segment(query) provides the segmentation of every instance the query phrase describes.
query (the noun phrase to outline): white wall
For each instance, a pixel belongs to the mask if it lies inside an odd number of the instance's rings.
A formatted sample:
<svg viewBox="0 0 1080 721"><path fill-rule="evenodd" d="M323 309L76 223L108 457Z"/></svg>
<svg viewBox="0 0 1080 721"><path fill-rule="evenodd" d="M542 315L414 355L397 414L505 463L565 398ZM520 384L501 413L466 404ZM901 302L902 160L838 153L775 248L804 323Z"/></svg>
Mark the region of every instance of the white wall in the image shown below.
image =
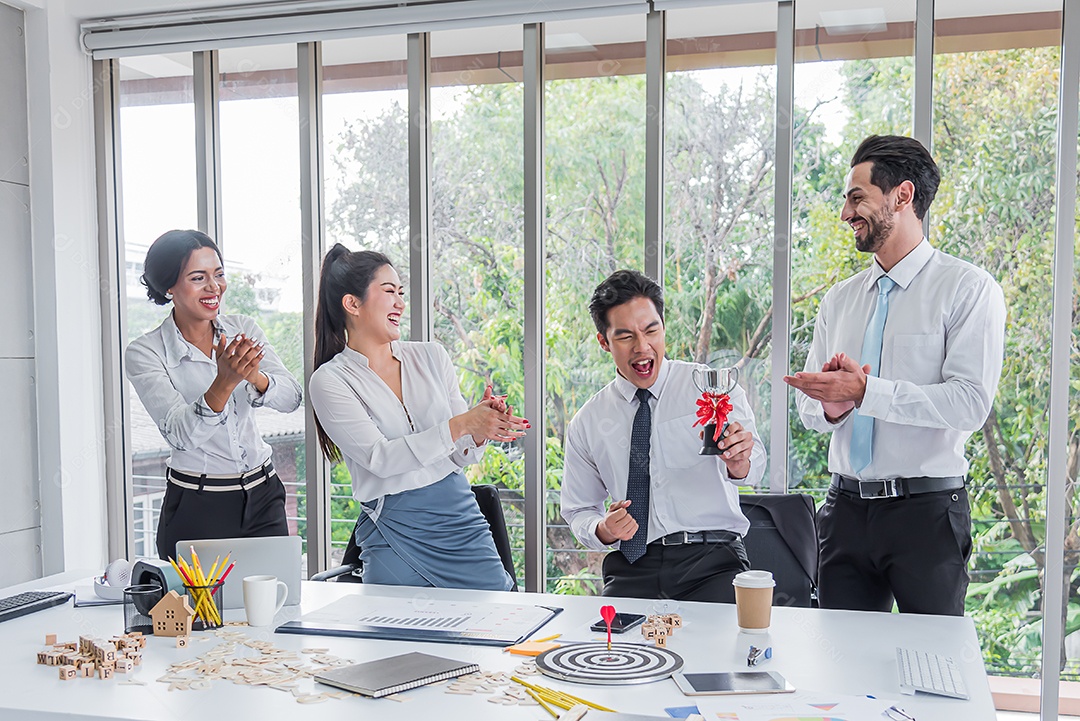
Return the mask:
<svg viewBox="0 0 1080 721"><path fill-rule="evenodd" d="M36 464L40 511L41 552L39 573L103 567L106 553L104 435L94 153L92 63L80 47L78 23L63 0L2 0L25 11L29 120L29 188L33 201L31 214L33 327L37 452ZM16 430L16 438L31 439L36 425L29 423Z"/></svg>
<svg viewBox="0 0 1080 721"><path fill-rule="evenodd" d="M0 319L0 395L6 402L4 413L0 413L0 456L4 473L3 502L0 506L0 552L6 561L0 567L0 586L18 583L41 576L41 537L37 472L33 377L35 372L33 331L31 215L26 71L23 12L15 8L0 4L0 112L0 255L9 280L0 284L0 308L5 309Z"/></svg>

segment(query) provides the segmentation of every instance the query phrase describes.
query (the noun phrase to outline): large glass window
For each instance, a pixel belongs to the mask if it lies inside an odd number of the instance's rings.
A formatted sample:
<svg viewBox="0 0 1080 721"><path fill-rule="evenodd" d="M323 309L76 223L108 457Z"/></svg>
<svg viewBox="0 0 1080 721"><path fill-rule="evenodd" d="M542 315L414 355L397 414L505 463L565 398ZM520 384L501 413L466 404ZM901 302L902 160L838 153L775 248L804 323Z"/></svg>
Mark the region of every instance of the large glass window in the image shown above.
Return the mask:
<svg viewBox="0 0 1080 721"><path fill-rule="evenodd" d="M219 68L222 210L222 236L220 240L229 286L223 301L224 312L243 314L255 318L275 351L295 378L303 379L303 285L300 228L299 131L295 44L220 50ZM273 449L272 459L287 492L286 509L290 532L306 538L304 412L302 407L287 415L268 408L257 409L256 418L262 436Z"/></svg>
<svg viewBox="0 0 1080 721"><path fill-rule="evenodd" d="M776 8L770 3L759 3L706 9L674 10L667 14L667 61L665 131L664 279L667 352L671 358L709 364L714 367L736 366L752 407L759 434L768 435L769 419L773 243Z"/></svg>
<svg viewBox="0 0 1080 721"><path fill-rule="evenodd" d="M967 609L975 620L987 669L991 674L1037 676L1041 658L1040 617L1042 573L1044 569L1045 499L1051 333L1051 307L1057 95L1060 57L1061 2L996 1L980 3L978 17L971 17L971 5L957 0L938 0L935 5L934 109L934 154L943 171L941 187L931 211L931 241L938 247L987 269L1001 284L1009 311L1002 378L991 416L968 444L974 544ZM1045 649L1056 656L1060 649Z"/></svg>
<svg viewBox="0 0 1080 721"><path fill-rule="evenodd" d="M524 358L523 153L522 30L520 26L437 32L431 35L432 209L432 312L436 340L448 349L455 365L464 398L470 405L480 401L487 384L506 399L518 415L528 417L524 402ZM502 497L519 584L523 586L524 441L488 445L479 464L466 467L470 482L496 484Z"/></svg>
<svg viewBox="0 0 1080 721"><path fill-rule="evenodd" d="M567 424L584 402L614 377L614 364L598 345L588 313L588 301L597 284L620 267L643 270L644 237L645 87L644 64L645 17L640 14L620 17L547 23L546 28L545 148L547 229L546 234L546 383L547 399L546 520L546 590L574 594L599 594L601 553L583 551L559 513L563 445Z"/></svg>
<svg viewBox="0 0 1080 721"><path fill-rule="evenodd" d="M132 57L120 60L119 116L122 187L118 189L123 208L124 297L126 317L126 344L157 327L170 309L152 303L140 282L146 253L152 241L168 230L197 227L194 103L191 53ZM135 513L134 542L137 555L156 556L156 531L165 479L165 466L171 451L132 387L128 384L133 494Z"/></svg>
<svg viewBox="0 0 1080 721"><path fill-rule="evenodd" d="M389 256L407 287L409 275L409 240L407 46L405 35L324 42L323 49L323 134L326 240L328 248L338 241L354 250L377 250ZM359 514L359 506L352 496L351 478L345 463L336 463L331 470L331 566L338 565ZM401 324L403 337L409 337L409 318L406 312Z"/></svg>
<svg viewBox="0 0 1080 721"><path fill-rule="evenodd" d="M866 268L871 257L856 251L850 229L840 221L844 185L851 157L860 142L869 134L912 134L915 0L903 0L880 7L855 8L843 0L800 0L796 5L796 43L792 218L791 282L792 299L791 368L800 371L805 365L820 301L831 285ZM823 498L830 481L827 460L830 435L808 430L802 424L790 392L788 488Z"/></svg>

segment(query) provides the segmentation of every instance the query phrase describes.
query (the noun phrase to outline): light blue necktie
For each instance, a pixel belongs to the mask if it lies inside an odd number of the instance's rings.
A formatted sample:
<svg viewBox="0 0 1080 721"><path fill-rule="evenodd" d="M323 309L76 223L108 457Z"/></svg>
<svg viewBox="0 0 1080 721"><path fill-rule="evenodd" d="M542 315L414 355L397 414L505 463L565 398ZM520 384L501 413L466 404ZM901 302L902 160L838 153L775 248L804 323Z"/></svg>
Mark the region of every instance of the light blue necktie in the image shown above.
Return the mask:
<svg viewBox="0 0 1080 721"><path fill-rule="evenodd" d="M864 337L860 363L871 367L868 375L879 376L883 334L889 307L888 302L889 294L897 284L885 274L878 279L879 290L876 306L868 324ZM874 417L861 415L856 408L854 413L850 452L850 460L853 471L856 475L871 463L874 422Z"/></svg>

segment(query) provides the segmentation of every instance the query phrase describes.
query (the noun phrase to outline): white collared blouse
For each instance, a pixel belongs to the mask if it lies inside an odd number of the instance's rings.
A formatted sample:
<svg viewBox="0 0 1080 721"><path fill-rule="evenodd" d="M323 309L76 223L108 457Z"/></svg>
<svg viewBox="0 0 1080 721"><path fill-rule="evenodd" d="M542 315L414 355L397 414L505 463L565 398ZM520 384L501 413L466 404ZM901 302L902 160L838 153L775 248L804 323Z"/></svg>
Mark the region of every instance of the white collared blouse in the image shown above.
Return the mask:
<svg viewBox="0 0 1080 721"><path fill-rule="evenodd" d="M461 393L455 370L445 349L439 343L396 341L391 344L391 352L401 365L402 402L370 367L364 355L347 347L312 373L308 386L309 400L323 428L340 450L351 475L354 498L365 502L377 500L383 496L427 486L468 465L479 461L483 452L468 434L453 442L449 426L450 418L465 412L469 407Z"/></svg>
<svg viewBox="0 0 1080 721"><path fill-rule="evenodd" d="M266 345L260 369L269 379L267 390L261 394L250 383L242 382L234 390L222 411L218 414L208 406L203 397L217 375L216 358L207 356L182 336L170 313L159 327L132 342L125 353L126 374L147 411L171 449L169 467L187 474L236 475L257 468L269 460L272 450L260 435L254 419L254 409L263 406L286 413L296 410L302 401L301 386L288 371L270 346ZM253 319L242 315L219 315L217 321L230 343L238 333L261 342L267 337Z"/></svg>

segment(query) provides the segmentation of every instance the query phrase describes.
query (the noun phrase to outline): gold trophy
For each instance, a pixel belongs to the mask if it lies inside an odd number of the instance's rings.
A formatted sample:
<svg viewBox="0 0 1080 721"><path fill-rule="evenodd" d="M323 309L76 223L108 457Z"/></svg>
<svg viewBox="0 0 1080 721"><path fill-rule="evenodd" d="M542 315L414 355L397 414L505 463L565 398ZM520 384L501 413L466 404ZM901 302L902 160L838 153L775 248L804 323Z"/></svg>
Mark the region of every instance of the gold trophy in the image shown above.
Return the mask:
<svg viewBox="0 0 1080 721"><path fill-rule="evenodd" d="M736 386L738 379L738 369L734 367L716 369L706 368L695 368L692 376L694 384L703 394L696 402L698 419L692 426L704 425L703 445L698 455L720 455L719 441L727 427L727 417L732 409L729 394Z"/></svg>

